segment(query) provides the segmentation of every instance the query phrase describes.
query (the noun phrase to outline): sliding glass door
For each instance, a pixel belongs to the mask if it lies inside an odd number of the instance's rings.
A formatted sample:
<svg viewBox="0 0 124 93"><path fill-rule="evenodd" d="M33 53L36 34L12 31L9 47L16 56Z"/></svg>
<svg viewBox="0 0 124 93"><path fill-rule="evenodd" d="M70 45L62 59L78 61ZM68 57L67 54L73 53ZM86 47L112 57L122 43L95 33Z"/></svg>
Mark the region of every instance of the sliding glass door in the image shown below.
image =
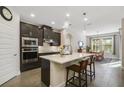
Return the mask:
<svg viewBox="0 0 124 93"><path fill-rule="evenodd" d="M109 53L113 53L113 38L103 38L102 43L104 52Z"/></svg>
<svg viewBox="0 0 124 93"><path fill-rule="evenodd" d="M106 53L111 53L112 55L113 51L113 44L114 46L113 41L113 37L112 36L110 37L104 37L92 38L91 41L91 48L93 52L97 52L104 51Z"/></svg>
<svg viewBox="0 0 124 93"><path fill-rule="evenodd" d="M101 45L101 39L97 38L96 38L92 39L92 41L91 46L92 44L91 48L92 46L92 51L97 52L101 51L102 50Z"/></svg>

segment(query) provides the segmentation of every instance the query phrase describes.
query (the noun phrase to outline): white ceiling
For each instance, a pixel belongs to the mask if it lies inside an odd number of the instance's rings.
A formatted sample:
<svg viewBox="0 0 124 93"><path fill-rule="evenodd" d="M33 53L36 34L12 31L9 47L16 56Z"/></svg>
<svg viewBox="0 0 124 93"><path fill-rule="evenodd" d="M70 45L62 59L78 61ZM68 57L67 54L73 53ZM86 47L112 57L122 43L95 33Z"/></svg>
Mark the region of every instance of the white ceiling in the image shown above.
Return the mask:
<svg viewBox="0 0 124 93"><path fill-rule="evenodd" d="M35 24L44 24L49 25L56 28L62 28L62 27L64 23L67 19L66 17L66 13L70 13L70 18L68 20L72 25L71 27L75 29L84 29L83 26L84 22L83 21L83 12L86 12L87 14L88 20L89 18L88 23L90 23L90 25L86 25L88 26L86 28L91 30L92 29L99 27L113 25L119 27L121 22L121 20L124 16L124 7L120 6L119 7L115 6L82 6L71 6L67 7L63 6L10 6L16 13L20 14L22 20L34 23ZM37 16L33 18L30 17L30 13L33 13ZM51 25L51 21L55 21L55 25Z"/></svg>

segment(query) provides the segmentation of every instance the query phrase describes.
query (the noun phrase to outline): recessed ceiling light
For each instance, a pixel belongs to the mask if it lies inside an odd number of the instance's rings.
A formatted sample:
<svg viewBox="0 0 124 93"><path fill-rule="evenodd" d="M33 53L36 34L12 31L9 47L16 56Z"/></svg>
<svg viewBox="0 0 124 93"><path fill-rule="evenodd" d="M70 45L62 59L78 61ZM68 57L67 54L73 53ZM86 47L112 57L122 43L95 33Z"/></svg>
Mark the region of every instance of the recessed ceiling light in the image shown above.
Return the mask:
<svg viewBox="0 0 124 93"><path fill-rule="evenodd" d="M31 13L30 15L31 17L35 17L35 14Z"/></svg>
<svg viewBox="0 0 124 93"><path fill-rule="evenodd" d="M88 21L88 18L84 18L84 21Z"/></svg>
<svg viewBox="0 0 124 93"><path fill-rule="evenodd" d="M50 23L53 25L56 23L53 21Z"/></svg>
<svg viewBox="0 0 124 93"><path fill-rule="evenodd" d="M67 12L66 17L70 17L70 14L68 13Z"/></svg>

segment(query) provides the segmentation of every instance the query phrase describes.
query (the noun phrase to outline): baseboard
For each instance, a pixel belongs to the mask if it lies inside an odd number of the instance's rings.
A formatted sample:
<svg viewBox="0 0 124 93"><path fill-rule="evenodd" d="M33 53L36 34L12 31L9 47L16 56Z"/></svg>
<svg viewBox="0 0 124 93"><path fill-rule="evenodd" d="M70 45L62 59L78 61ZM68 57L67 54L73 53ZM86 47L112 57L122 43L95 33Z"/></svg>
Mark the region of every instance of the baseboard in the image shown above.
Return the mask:
<svg viewBox="0 0 124 93"><path fill-rule="evenodd" d="M57 86L58 87L64 87L65 86L65 82L62 83Z"/></svg>
<svg viewBox="0 0 124 93"><path fill-rule="evenodd" d="M64 82L62 83L61 83L55 86L50 85L50 87L65 87L65 82Z"/></svg>
<svg viewBox="0 0 124 93"><path fill-rule="evenodd" d="M12 79L19 75L20 75L20 71L16 72L10 73L5 76L2 76L0 79L0 86L1 86Z"/></svg>
<svg viewBox="0 0 124 93"><path fill-rule="evenodd" d="M116 59L120 60L120 58L116 57L103 57L105 58Z"/></svg>
<svg viewBox="0 0 124 93"><path fill-rule="evenodd" d="M21 72L19 70L16 75L17 76L21 74Z"/></svg>

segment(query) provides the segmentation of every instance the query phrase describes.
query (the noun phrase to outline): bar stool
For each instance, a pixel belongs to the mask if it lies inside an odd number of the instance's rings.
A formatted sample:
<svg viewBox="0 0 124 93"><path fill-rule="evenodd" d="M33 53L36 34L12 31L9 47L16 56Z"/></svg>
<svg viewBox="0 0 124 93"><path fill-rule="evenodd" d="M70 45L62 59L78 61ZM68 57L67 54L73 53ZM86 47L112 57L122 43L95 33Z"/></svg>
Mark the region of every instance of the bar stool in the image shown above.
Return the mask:
<svg viewBox="0 0 124 93"><path fill-rule="evenodd" d="M91 56L90 57L90 61L89 59L88 65L90 69L86 71L90 73L86 75L90 76L90 81L92 81L93 76L95 79L95 61L96 57L93 55ZM93 67L93 68L92 69L92 67Z"/></svg>
<svg viewBox="0 0 124 93"><path fill-rule="evenodd" d="M70 66L66 68L67 72L66 81L66 85L67 87L68 83L74 85L75 86L82 87L80 86L86 86L87 88L87 66L89 59L90 58L85 58L85 60L83 60L80 62L78 63L81 65L77 65L75 64ZM72 77L68 79L69 73L70 70L74 72L73 76ZM76 79L78 79L79 85L75 84L74 81ZM78 76L75 75L75 72L78 73ZM84 84L82 85L82 81L84 81ZM84 73L85 74L82 73L83 71ZM85 75L84 76L84 77L81 76Z"/></svg>

